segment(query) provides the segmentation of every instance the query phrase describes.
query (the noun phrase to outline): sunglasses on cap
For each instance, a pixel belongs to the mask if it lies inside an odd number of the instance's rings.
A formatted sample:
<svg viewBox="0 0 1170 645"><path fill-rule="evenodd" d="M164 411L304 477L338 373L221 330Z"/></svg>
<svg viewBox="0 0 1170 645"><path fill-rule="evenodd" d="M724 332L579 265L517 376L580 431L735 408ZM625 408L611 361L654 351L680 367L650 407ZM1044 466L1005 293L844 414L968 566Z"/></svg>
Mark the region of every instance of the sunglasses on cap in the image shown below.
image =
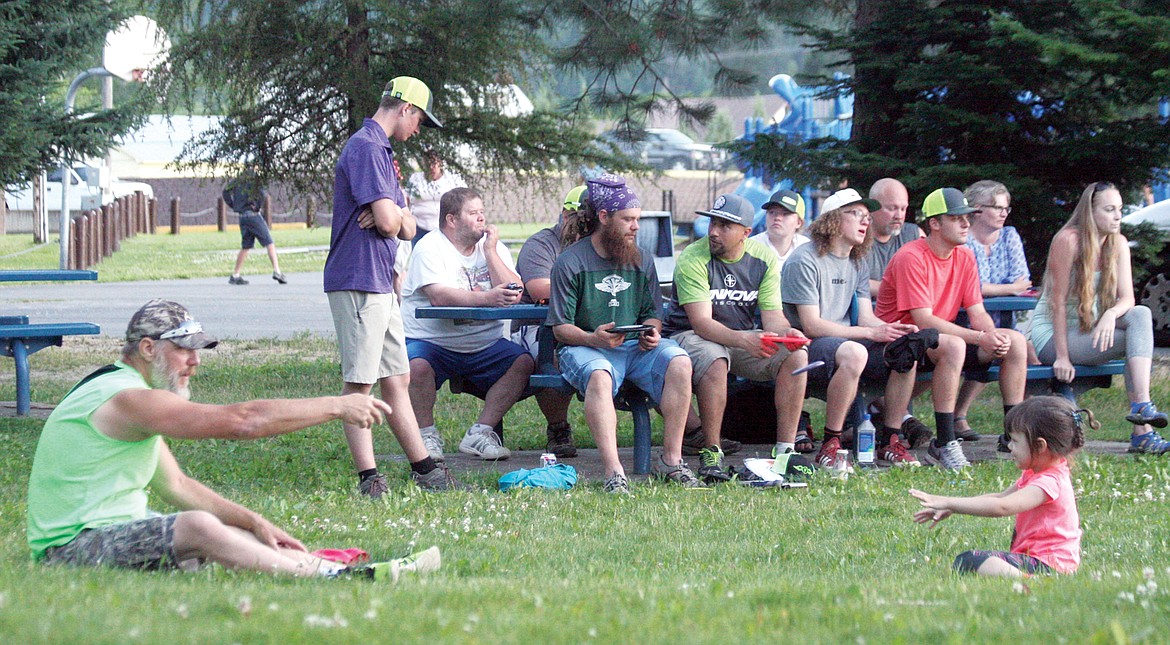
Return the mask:
<svg viewBox="0 0 1170 645"><path fill-rule="evenodd" d="M193 320L186 320L177 327L162 333L158 337L159 340L165 340L185 337L203 332L202 324Z"/></svg>

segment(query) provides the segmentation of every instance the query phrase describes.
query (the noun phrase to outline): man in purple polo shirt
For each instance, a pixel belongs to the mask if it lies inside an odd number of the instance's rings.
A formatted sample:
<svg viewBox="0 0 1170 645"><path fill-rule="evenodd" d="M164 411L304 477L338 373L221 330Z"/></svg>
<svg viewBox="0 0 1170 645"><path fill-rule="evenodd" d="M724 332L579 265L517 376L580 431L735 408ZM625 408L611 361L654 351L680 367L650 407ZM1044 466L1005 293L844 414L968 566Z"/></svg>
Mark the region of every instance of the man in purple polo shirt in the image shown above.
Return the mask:
<svg viewBox="0 0 1170 645"><path fill-rule="evenodd" d="M424 490L446 490L457 486L446 466L433 460L425 446L409 398L409 365L399 304L393 288L398 240L411 240L417 225L407 206L395 167L391 139L404 142L419 132L420 125L437 128L442 124L430 113L432 95L425 82L404 76L393 79L386 87L377 110L347 142L336 165L331 243L324 270L324 289L328 296L339 344L344 393L369 393L375 381L379 384L383 400L394 409L388 421L410 464L412 479ZM371 430L346 423L344 429L358 475L360 493L376 500L389 490L386 477L376 469Z"/></svg>

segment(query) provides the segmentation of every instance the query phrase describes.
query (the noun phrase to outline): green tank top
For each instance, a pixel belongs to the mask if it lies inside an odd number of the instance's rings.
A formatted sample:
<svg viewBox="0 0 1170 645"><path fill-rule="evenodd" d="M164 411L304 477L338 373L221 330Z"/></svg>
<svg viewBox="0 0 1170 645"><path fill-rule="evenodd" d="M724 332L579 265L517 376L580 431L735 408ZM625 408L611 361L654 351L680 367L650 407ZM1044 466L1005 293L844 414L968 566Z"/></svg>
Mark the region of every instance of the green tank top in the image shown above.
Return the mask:
<svg viewBox="0 0 1170 645"><path fill-rule="evenodd" d="M29 481L27 513L27 539L34 560L42 559L47 548L70 543L82 530L144 518L147 514L147 495L145 489L155 473L163 439L157 435L141 441L129 442L108 438L91 425L90 418L93 412L120 391L133 388L149 389L149 385L138 371L118 361L112 370L82 382L65 397L48 418L37 445Z"/></svg>

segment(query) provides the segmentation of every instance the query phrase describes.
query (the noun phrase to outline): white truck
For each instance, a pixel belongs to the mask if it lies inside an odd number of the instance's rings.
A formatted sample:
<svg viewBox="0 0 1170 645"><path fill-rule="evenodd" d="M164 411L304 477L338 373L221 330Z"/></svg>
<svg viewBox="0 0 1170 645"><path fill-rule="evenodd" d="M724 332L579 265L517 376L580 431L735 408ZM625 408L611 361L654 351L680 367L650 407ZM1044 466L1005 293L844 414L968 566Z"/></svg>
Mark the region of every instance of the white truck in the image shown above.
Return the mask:
<svg viewBox="0 0 1170 645"><path fill-rule="evenodd" d="M149 197L153 197L153 188L148 184L142 182L124 181L111 177L104 168L83 165L72 168L68 172L70 184L69 193L69 209L76 213L84 209L92 209L126 195L132 195L136 192L142 192ZM29 183L5 192L5 200L10 211L33 211L33 185ZM45 188L45 201L48 213L59 212L61 208L61 194L62 188L60 167L48 172ZM108 186L107 190L103 191L103 186Z"/></svg>

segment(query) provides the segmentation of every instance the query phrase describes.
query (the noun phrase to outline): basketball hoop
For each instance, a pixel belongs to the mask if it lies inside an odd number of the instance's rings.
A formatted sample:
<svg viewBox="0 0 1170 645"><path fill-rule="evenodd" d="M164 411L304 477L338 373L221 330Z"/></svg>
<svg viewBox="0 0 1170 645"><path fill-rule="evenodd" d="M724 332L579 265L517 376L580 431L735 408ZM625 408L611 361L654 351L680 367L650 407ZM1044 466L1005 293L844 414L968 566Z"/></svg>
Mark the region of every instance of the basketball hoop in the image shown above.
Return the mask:
<svg viewBox="0 0 1170 645"><path fill-rule="evenodd" d="M129 82L144 82L148 79L150 70L166 61L170 46L169 39L153 20L144 16L133 16L125 21L115 31L108 33L103 54L103 67L115 76Z"/></svg>

